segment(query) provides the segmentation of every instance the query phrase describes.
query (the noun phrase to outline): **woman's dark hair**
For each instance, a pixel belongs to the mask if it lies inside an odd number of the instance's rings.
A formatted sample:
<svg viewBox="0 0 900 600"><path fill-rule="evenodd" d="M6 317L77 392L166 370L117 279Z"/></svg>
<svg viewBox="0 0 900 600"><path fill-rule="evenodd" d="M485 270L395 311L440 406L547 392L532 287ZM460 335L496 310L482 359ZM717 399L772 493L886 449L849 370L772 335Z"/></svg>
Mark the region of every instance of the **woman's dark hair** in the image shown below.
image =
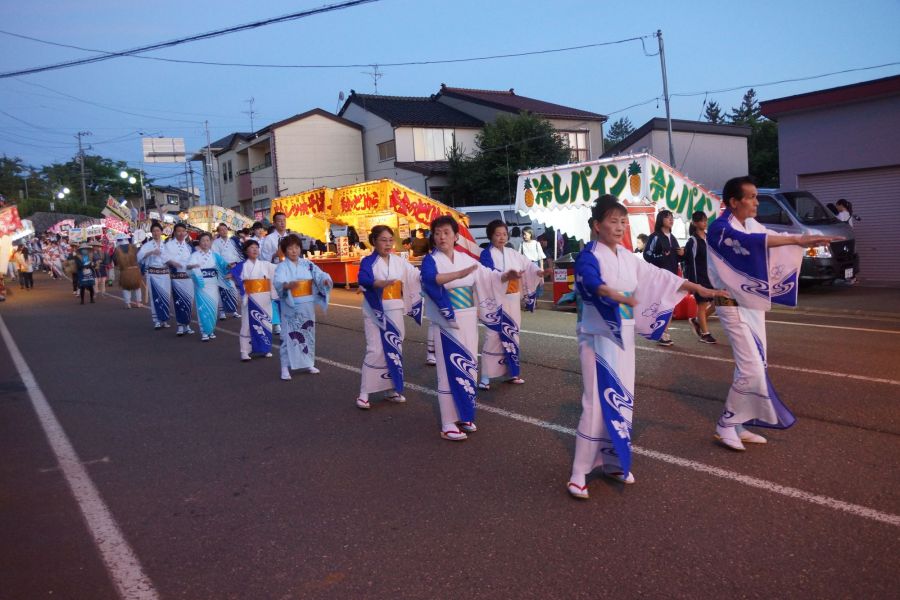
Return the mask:
<svg viewBox="0 0 900 600"><path fill-rule="evenodd" d="M253 223L251 227L251 231L255 231L255 230L264 228L264 227L261 222L258 221Z"/></svg>
<svg viewBox="0 0 900 600"><path fill-rule="evenodd" d="M219 228L224 226L227 230L228 226L224 223L219 223L216 227L217 232Z"/></svg>
<svg viewBox="0 0 900 600"><path fill-rule="evenodd" d="M249 239L243 243L242 248L245 253L249 248L249 247L254 245L258 247L259 243L255 240L253 239Z"/></svg>
<svg viewBox="0 0 900 600"><path fill-rule="evenodd" d="M375 225L370 232L368 239L371 245L375 246L375 241L382 233L386 231L390 233L393 238L394 233L393 229L386 225Z"/></svg>
<svg viewBox="0 0 900 600"><path fill-rule="evenodd" d="M842 197L841 199L837 200L835 204L838 207L842 206L847 209L848 213L852 216L853 214L852 203Z"/></svg>
<svg viewBox="0 0 900 600"><path fill-rule="evenodd" d="M431 234L428 239L429 250L433 251L436 247L434 243L434 233L437 227L450 226L455 234L459 234L459 226L456 220L451 215L441 215L433 220L430 225L430 230Z"/></svg>
<svg viewBox="0 0 900 600"><path fill-rule="evenodd" d="M527 226L522 229L522 237L524 237L524 234L527 233L531 235L533 239L534 237L534 232L532 227L528 226Z"/></svg>
<svg viewBox="0 0 900 600"><path fill-rule="evenodd" d="M161 224L157 221L153 221L150 227L150 231L152 232L154 228L157 228L161 231L163 231L163 228Z"/></svg>
<svg viewBox="0 0 900 600"><path fill-rule="evenodd" d="M433 236L436 228L444 226L450 226L455 234L459 234L459 226L456 220L451 215L441 215L433 220L430 226L431 235Z"/></svg>
<svg viewBox="0 0 900 600"><path fill-rule="evenodd" d="M691 221L695 223L704 221L709 219L704 211L694 211L691 216Z"/></svg>
<svg viewBox="0 0 900 600"><path fill-rule="evenodd" d="M742 177L736 177L728 180L723 187L722 198L728 207L731 199L739 200L743 199L743 188L744 184L757 186L755 179L750 176L744 176Z"/></svg>
<svg viewBox="0 0 900 600"><path fill-rule="evenodd" d="M656 233L660 233L663 225L663 220L673 215L672 211L665 209L657 213L655 222L654 231Z"/></svg>
<svg viewBox="0 0 900 600"><path fill-rule="evenodd" d="M501 227L508 229L507 224L503 220L499 219L495 219L488 223L486 230L487 236L489 240L493 235L496 230Z"/></svg>
<svg viewBox="0 0 900 600"><path fill-rule="evenodd" d="M293 233L291 233L282 238L279 243L279 247L282 252L286 254L289 246L296 245L302 249L302 242L299 236Z"/></svg>
<svg viewBox="0 0 900 600"><path fill-rule="evenodd" d="M208 232L203 231L199 236L198 235L197 242L201 242L204 237L208 238L212 241L212 235Z"/></svg>
<svg viewBox="0 0 900 600"><path fill-rule="evenodd" d="M602 222L610 212L615 212L623 215L627 215L627 209L619 202L617 197L607 194L599 197L594 204L591 210L591 216L588 221L589 227L592 227L593 222Z"/></svg>

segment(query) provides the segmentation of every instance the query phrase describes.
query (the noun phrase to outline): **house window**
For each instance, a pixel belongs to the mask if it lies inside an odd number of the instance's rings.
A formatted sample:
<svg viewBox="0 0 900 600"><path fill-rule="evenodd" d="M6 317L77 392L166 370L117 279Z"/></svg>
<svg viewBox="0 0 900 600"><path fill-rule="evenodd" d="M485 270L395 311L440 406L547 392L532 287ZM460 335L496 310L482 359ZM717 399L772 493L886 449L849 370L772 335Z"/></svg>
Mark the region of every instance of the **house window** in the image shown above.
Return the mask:
<svg viewBox="0 0 900 600"><path fill-rule="evenodd" d="M268 186L266 185L256 187L252 188L251 193L252 196L257 196L269 193L268 192Z"/></svg>
<svg viewBox="0 0 900 600"><path fill-rule="evenodd" d="M385 161L390 159L394 159L396 156L395 140L394 139L378 144L377 145L379 156L379 161Z"/></svg>
<svg viewBox="0 0 900 600"><path fill-rule="evenodd" d="M584 131L561 131L560 133L566 141L571 153L569 158L574 162L580 162L587 161L589 158L588 133Z"/></svg>
<svg viewBox="0 0 900 600"><path fill-rule="evenodd" d="M227 163L228 179L229 182L233 181L233 170L232 161L228 159Z"/></svg>
<svg viewBox="0 0 900 600"><path fill-rule="evenodd" d="M267 152L264 156L264 166L269 168L272 164L272 157L271 152Z"/></svg>
<svg viewBox="0 0 900 600"><path fill-rule="evenodd" d="M223 180L223 182L228 183L227 163L223 161L223 163L221 163L220 170L222 174Z"/></svg>
<svg viewBox="0 0 900 600"><path fill-rule="evenodd" d="M178 205L179 203L179 196L175 194L166 194L166 200L167 204Z"/></svg>
<svg viewBox="0 0 900 600"><path fill-rule="evenodd" d="M447 160L454 143L455 135L455 129L417 128L413 128L414 160L419 161L440 161Z"/></svg>

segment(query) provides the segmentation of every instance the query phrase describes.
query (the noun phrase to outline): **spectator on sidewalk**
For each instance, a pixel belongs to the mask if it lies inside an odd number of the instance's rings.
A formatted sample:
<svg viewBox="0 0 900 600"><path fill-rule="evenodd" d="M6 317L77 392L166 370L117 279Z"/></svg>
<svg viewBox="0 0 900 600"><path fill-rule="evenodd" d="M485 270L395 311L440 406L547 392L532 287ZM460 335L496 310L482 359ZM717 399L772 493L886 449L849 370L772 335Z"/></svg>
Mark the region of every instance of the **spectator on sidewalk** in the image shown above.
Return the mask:
<svg viewBox="0 0 900 600"><path fill-rule="evenodd" d="M25 289L29 290L33 289L33 276L34 266L31 255L27 247L23 245L17 255L16 262L19 275L20 289Z"/></svg>
<svg viewBox="0 0 900 600"><path fill-rule="evenodd" d="M82 244L79 248L79 253L77 259L78 268L77 273L81 304L84 305L85 291L90 292L90 303L94 303L94 285L96 280L97 270L97 266L92 257L91 248L88 244Z"/></svg>
<svg viewBox="0 0 900 600"><path fill-rule="evenodd" d="M690 237L686 243L684 251L685 278L692 282L708 288L713 287L709 279L707 269L707 251L706 234L708 219L704 211L695 211L692 215L692 221L689 229ZM709 344L715 344L716 340L709 331L708 318L714 311L714 304L708 299L695 293L694 295L697 305L697 316L689 318L689 322L701 342Z"/></svg>
<svg viewBox="0 0 900 600"><path fill-rule="evenodd" d="M522 236L521 253L530 261L543 271L544 267L544 262L546 256L541 243L534 239L534 233L531 227L525 226L522 231Z"/></svg>
<svg viewBox="0 0 900 600"><path fill-rule="evenodd" d="M656 217L654 231L649 237L643 253L644 259L651 264L674 274L678 275L678 262L685 252L679 245L677 240L671 232L675 220L671 210L660 210ZM657 343L662 346L671 346L673 342L666 330Z"/></svg>

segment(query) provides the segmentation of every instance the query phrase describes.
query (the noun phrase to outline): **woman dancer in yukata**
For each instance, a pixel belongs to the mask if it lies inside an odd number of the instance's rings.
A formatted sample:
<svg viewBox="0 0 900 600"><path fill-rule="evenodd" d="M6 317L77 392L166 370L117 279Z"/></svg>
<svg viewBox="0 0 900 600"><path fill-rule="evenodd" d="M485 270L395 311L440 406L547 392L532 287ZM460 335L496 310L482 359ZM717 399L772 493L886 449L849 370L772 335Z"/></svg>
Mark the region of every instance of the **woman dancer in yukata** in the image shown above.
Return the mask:
<svg viewBox="0 0 900 600"><path fill-rule="evenodd" d="M212 251L220 256L227 264L227 272L244 259L240 242L236 236L228 237L229 230L225 223L220 223L216 228L217 236L212 242ZM219 277L219 290L220 298L218 319L226 320L226 313L231 314L236 318L242 317L238 311L240 298L239 292L226 277Z"/></svg>
<svg viewBox="0 0 900 600"><path fill-rule="evenodd" d="M176 223L173 228L173 237L165 242L165 254L168 264L171 268L172 289L177 327L176 336L195 333L191 326L194 298L194 285L187 268L193 249L187 238L187 229L185 223Z"/></svg>
<svg viewBox="0 0 900 600"><path fill-rule="evenodd" d="M259 243L253 239L248 239L243 246L243 252L247 258L233 267L230 274L235 285L241 295L241 327L239 339L241 361L250 361L252 353L262 354L267 357L271 357L273 330L272 321L273 301L277 295L273 284L275 269L275 265L259 258L260 252Z"/></svg>
<svg viewBox="0 0 900 600"><path fill-rule="evenodd" d="M373 228L369 236L369 242L374 249L373 253L361 260L359 274L359 284L364 294L363 317L366 340L366 352L363 361L360 392L355 404L361 409L370 409L369 394L390 389L385 398L392 402L402 403L407 399L402 395L404 383L402 343L405 337L404 313L414 317L421 325L422 305L419 272L408 260L393 253L394 243L393 229L385 225L379 225Z"/></svg>
<svg viewBox="0 0 900 600"><path fill-rule="evenodd" d="M137 259L145 273L146 285L149 295L149 304L154 325L154 329L169 328L171 295L171 279L165 249L165 245L162 240L162 226L157 222L153 222L150 229L151 239L144 242L138 251Z"/></svg>
<svg viewBox="0 0 900 600"><path fill-rule="evenodd" d="M333 282L330 277L317 266L308 260L300 257L302 246L301 239L295 234L288 234L281 241L279 246L286 259L278 264L275 273L275 287L281 299L281 344L280 351L282 380L291 380L290 370L304 369L312 375L320 372L315 366L315 345L316 333L315 306L317 305L326 310Z"/></svg>
<svg viewBox="0 0 900 600"><path fill-rule="evenodd" d="M767 442L766 438L748 430L744 426L754 426L785 429L793 425L796 419L787 407L781 402L768 377L766 363L767 350L765 324L765 312L771 309L772 303L793 306L797 305L797 290L804 246L826 245L838 239L822 235L788 235L769 230L755 220L758 204L756 184L750 176L730 179L724 186L722 195L727 210L708 227L707 240L709 276L713 285L727 289L731 298L716 298L716 313L732 347L735 363L734 378L726 399L724 410L717 423L715 437L723 446L743 452L745 443L762 444Z"/></svg>
<svg viewBox="0 0 900 600"><path fill-rule="evenodd" d="M437 363L438 396L441 419L441 438L452 441L461 441L477 430L474 420L477 381L478 321L479 310L496 317L500 306L498 299L504 294L506 281L520 279L520 271L512 270L501 273L483 266L470 256L454 249L460 228L451 216L444 215L437 218L431 224L433 251L425 257L421 269L422 288L425 293L426 313L436 328L435 343Z"/></svg>
<svg viewBox="0 0 900 600"><path fill-rule="evenodd" d="M664 333L676 303L689 291L705 297L724 296L725 292L710 289L688 281L639 259L621 244L628 223L627 211L613 195L603 195L595 203L589 223L593 239L576 259L576 288L583 301L577 328L583 381L582 414L576 431L575 454L567 490L574 498L588 499L586 476L597 467L601 467L604 475L622 483L634 483L635 479L630 470L632 418L634 406L635 353L634 337L636 332L654 340Z"/></svg>
<svg viewBox="0 0 900 600"><path fill-rule="evenodd" d="M221 256L211 250L212 242L211 234L204 232L198 238L199 245L190 257L188 266L191 271L191 276L194 282L195 300L201 333L201 341L205 342L215 338L215 329L217 316L219 311L220 295L220 280L233 287L233 283L225 278L228 265Z"/></svg>
<svg viewBox="0 0 900 600"><path fill-rule="evenodd" d="M519 347L519 332L521 324L521 306L523 295L526 300L526 309L533 312L544 274L543 270L521 253L506 247L509 238L507 225L500 219L488 223L486 230L491 244L481 252L480 260L481 264L493 270L503 272L514 270L522 274L522 278L508 281L502 299L502 313L486 330L484 343L482 348L480 389L490 390L490 378L505 377L508 383L521 384L525 382L520 376Z"/></svg>

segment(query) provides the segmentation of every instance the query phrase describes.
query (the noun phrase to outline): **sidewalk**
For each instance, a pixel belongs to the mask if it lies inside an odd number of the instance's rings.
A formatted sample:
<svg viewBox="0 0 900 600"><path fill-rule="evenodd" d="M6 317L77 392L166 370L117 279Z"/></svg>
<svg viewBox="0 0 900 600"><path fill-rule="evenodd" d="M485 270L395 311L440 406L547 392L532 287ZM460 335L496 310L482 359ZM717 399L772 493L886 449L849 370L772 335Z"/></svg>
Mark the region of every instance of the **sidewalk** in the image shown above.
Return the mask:
<svg viewBox="0 0 900 600"><path fill-rule="evenodd" d="M836 284L805 287L801 287L799 294L799 306L794 309L777 309L775 310L796 311L818 313L874 316L888 318L900 319L900 288L853 286Z"/></svg>

